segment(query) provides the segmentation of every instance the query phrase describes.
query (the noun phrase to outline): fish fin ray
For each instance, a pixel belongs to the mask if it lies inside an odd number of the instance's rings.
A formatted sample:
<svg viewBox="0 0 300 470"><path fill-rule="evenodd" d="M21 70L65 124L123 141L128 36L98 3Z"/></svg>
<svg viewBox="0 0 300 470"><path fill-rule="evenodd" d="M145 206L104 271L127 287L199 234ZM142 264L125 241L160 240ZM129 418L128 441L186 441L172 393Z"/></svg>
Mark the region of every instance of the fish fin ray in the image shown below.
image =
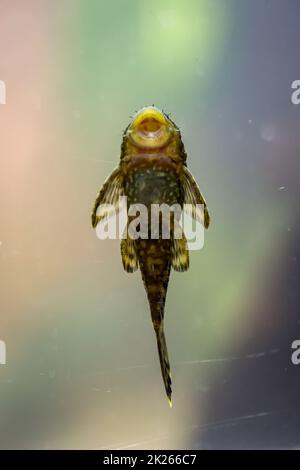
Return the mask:
<svg viewBox="0 0 300 470"><path fill-rule="evenodd" d="M205 198L203 196L193 176L186 166L184 166L182 176L182 183L184 194L184 205L189 205L183 209L189 214L196 220L202 223L206 229L210 224L210 216ZM201 205L201 208L196 205Z"/></svg>
<svg viewBox="0 0 300 470"><path fill-rule="evenodd" d="M132 273L138 270L138 260L136 246L136 241L131 238L127 235L127 238L122 239L121 242L121 254L123 266L125 271L129 273Z"/></svg>
<svg viewBox="0 0 300 470"><path fill-rule="evenodd" d="M118 165L108 177L105 181L96 198L93 208L91 216L92 226L95 228L100 221L109 217L115 212L118 212L119 208L119 197L124 194L123 183L123 176L119 166Z"/></svg>

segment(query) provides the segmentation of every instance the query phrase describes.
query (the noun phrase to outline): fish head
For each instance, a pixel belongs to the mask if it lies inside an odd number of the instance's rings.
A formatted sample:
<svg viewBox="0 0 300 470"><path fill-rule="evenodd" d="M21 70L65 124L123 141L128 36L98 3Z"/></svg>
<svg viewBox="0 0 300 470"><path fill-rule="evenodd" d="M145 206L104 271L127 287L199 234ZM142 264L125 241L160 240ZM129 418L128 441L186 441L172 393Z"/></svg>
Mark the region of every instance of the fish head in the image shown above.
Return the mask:
<svg viewBox="0 0 300 470"><path fill-rule="evenodd" d="M134 146L143 149L143 148L154 149L163 147L168 144L170 140L176 131L176 127L175 126L164 113L154 106L149 106L143 108L135 114L131 122L126 131L126 135Z"/></svg>

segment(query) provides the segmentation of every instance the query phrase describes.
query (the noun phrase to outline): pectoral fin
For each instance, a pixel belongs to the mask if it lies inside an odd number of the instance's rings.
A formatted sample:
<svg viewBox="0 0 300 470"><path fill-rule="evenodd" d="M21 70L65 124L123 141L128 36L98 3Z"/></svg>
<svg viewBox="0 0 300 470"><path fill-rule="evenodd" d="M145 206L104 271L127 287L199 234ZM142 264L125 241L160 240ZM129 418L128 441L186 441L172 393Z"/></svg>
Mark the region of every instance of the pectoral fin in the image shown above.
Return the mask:
<svg viewBox="0 0 300 470"><path fill-rule="evenodd" d="M91 217L92 225L95 228L100 221L108 217L113 213L118 212L119 206L119 197L124 194L123 185L123 178L122 173L119 166L118 166L105 181L97 197L93 208Z"/></svg>
<svg viewBox="0 0 300 470"><path fill-rule="evenodd" d="M188 169L184 166L181 180L184 194L184 198L185 210L196 220L203 223L204 227L208 228L210 224L210 217L209 213L205 199L201 193L199 188L193 176ZM203 207L198 207L201 205Z"/></svg>

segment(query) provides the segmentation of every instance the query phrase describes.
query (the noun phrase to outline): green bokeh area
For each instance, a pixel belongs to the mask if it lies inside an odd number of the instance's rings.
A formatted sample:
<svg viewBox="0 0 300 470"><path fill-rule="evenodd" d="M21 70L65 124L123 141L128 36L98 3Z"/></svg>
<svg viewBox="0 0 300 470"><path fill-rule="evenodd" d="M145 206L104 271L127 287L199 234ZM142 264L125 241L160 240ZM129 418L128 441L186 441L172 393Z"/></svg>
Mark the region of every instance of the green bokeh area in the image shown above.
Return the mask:
<svg viewBox="0 0 300 470"><path fill-rule="evenodd" d="M72 98L85 107L99 119L99 112L106 110L106 115L124 114L148 104L173 108L177 105L188 107L193 100L195 91L205 96L205 85L208 86L211 75L220 63L230 30L229 2L217 2L208 0L172 1L122 1L102 2L91 0L87 4L77 0L72 3L72 23L67 40L69 54L67 61L70 77ZM200 93L199 86L199 76L203 82Z"/></svg>

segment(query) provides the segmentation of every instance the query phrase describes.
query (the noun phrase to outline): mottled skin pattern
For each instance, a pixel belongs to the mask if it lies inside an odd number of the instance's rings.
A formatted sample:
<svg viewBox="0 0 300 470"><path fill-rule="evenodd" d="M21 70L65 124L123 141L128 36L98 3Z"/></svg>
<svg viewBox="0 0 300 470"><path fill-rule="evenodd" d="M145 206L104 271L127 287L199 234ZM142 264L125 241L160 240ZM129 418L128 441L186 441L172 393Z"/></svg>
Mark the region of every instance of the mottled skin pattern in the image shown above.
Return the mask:
<svg viewBox="0 0 300 470"><path fill-rule="evenodd" d="M180 206L190 197L204 204L204 224L207 228L209 221L209 217L205 202L197 185L190 174L186 174L186 155L179 129L169 117L154 108L150 107L142 110L146 117L142 123L147 122L147 110L157 112L158 120L165 121L171 130L167 141L151 147L137 145L130 137L130 133L134 128L132 123L124 130L121 152L120 164L103 186L96 200L92 215L93 227L104 215L97 216L97 210L100 203L111 202L116 205L115 198L117 194L122 194L127 196L128 207L136 203L142 203L149 208L149 218L151 204L180 204ZM171 267L179 271L184 271L188 269L189 262L188 253L185 237L181 240L173 241L171 232L171 239L141 239L133 240L129 237L121 242L121 252L124 269L129 272L134 272L139 266L149 302L153 325L156 335L161 368L167 395L171 405L171 383L170 368L164 332L164 310L168 284ZM112 187L117 188L113 194ZM150 218L149 220L149 237L150 235ZM153 118L154 123L148 125L155 125L155 118Z"/></svg>
<svg viewBox="0 0 300 470"><path fill-rule="evenodd" d="M134 203L144 203L149 209L149 216L151 204L167 204L171 206L176 203L183 204L183 196L179 179L181 163L173 160L168 156L168 149L165 149L165 153L157 154L141 153L130 158L128 163L122 164L124 175L124 192L128 199L128 206ZM153 325L156 333L160 361L167 394L170 399L172 392L171 388L170 369L163 325L165 302L171 266L171 241L160 236L159 240L143 239L136 240L136 249L137 257L149 303Z"/></svg>

